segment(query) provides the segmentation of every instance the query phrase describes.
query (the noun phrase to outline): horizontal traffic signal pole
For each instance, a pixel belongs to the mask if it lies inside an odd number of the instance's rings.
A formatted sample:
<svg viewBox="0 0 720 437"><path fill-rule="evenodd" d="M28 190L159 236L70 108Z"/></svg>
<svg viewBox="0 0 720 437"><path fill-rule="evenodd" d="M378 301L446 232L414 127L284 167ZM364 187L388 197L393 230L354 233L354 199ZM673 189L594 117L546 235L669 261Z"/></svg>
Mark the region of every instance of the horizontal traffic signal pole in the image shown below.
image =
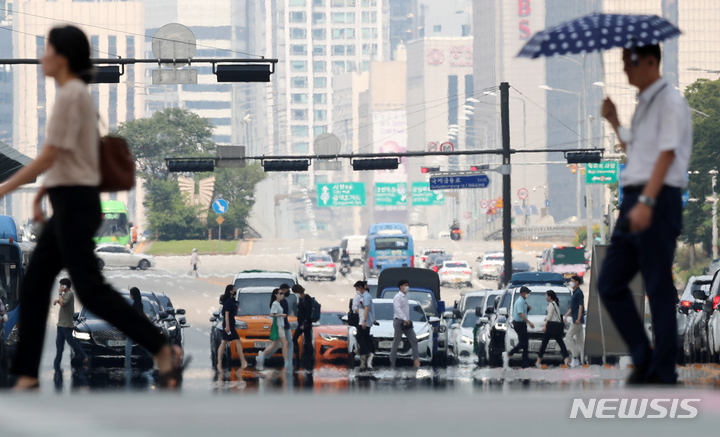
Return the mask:
<svg viewBox="0 0 720 437"><path fill-rule="evenodd" d="M141 58L92 58L90 63L95 64L120 65L143 64L174 64L178 63L187 64L194 64L203 63L207 64L230 63L235 64L239 63L250 64L274 64L278 63L278 59L270 58L189 58L165 58L161 59ZM26 58L24 59L0 59L0 64L11 65L25 64L28 65L39 65L41 60L32 58Z"/></svg>

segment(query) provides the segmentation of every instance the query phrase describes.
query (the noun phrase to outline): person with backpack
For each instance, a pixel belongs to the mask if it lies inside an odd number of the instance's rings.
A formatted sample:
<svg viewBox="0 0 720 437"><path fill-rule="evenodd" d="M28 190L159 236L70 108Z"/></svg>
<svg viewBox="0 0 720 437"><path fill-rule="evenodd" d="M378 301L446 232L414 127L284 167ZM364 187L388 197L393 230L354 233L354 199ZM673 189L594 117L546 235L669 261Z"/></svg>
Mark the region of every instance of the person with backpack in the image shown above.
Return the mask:
<svg viewBox="0 0 720 437"><path fill-rule="evenodd" d="M317 312L317 317L319 320L319 306L314 299L305 293L305 288L298 284L292 286L292 292L298 296L298 310L297 321L298 325L293 337L293 345L295 350L298 367L308 369L312 369L314 356L313 345L313 333L312 326L314 313ZM298 339L304 334L302 351L299 347ZM316 312L315 310L316 305L318 307Z"/></svg>
<svg viewBox="0 0 720 437"><path fill-rule="evenodd" d="M542 330L544 334L536 363L536 366L540 366L549 341L551 339L555 340L561 350L562 356L566 365L570 364L568 351L563 339L564 335L564 325L563 317L560 311L559 304L559 300L556 294L553 290L546 291L546 299L549 303L547 309L546 323Z"/></svg>

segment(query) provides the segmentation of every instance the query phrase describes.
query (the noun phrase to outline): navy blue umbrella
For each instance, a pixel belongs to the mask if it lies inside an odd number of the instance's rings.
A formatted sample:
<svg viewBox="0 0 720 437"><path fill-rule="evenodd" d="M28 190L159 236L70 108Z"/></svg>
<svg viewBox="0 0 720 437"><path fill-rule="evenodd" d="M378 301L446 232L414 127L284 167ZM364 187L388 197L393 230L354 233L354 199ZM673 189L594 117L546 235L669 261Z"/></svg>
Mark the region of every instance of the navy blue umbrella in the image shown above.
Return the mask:
<svg viewBox="0 0 720 437"><path fill-rule="evenodd" d="M679 36L681 32L677 27L665 19L654 15L593 14L563 23L551 28L538 32L530 39L519 53L517 57L537 58L541 56L546 56L587 53L619 47L625 48L640 47L647 45L655 45L664 40Z"/></svg>

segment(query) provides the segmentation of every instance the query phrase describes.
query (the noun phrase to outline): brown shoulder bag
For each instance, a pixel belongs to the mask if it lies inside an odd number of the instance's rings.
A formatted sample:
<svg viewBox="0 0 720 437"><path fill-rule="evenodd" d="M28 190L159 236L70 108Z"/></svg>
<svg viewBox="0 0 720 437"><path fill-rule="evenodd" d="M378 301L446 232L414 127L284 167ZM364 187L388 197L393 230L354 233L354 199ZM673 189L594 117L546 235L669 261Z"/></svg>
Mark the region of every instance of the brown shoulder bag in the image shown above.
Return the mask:
<svg viewBox="0 0 720 437"><path fill-rule="evenodd" d="M99 188L100 192L109 192L126 191L132 189L135 184L135 162L128 145L124 138L116 136L102 136L99 142L100 167L101 181Z"/></svg>

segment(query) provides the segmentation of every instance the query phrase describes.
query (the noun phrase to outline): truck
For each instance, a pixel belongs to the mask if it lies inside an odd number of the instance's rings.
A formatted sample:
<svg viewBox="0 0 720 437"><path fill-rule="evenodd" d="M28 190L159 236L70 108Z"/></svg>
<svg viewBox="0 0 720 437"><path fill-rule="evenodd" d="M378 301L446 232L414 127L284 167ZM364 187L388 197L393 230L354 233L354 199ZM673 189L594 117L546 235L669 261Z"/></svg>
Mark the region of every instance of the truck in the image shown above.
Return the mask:
<svg viewBox="0 0 720 437"><path fill-rule="evenodd" d="M585 248L582 246L560 246L554 245L553 247L545 249L542 254L539 261L539 270L545 272L559 273L568 278L577 275L582 277L589 268L589 262L585 254Z"/></svg>

